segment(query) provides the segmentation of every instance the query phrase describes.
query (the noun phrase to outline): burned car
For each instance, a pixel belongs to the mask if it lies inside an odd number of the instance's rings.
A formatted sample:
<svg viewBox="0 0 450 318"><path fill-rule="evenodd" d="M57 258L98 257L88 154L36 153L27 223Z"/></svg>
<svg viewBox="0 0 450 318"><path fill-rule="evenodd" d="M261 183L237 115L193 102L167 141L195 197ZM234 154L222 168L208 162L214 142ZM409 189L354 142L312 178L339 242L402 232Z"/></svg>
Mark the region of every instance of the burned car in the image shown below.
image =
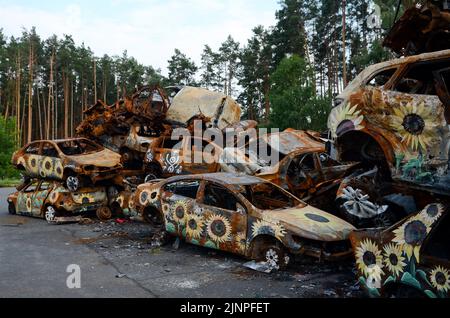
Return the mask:
<svg viewBox="0 0 450 318"><path fill-rule="evenodd" d="M448 207L440 203L431 203L421 211L414 214L388 229L372 229L355 231L350 236L351 242L354 249L358 271L359 281L371 297L420 297L441 298L449 296L450 286L450 244L448 232L450 224L450 216L448 212Z"/></svg>
<svg viewBox="0 0 450 318"><path fill-rule="evenodd" d="M278 186L263 179L251 176L222 173L173 177L163 181L139 186L134 196L134 206L152 226L162 229L193 244L243 255L248 258L272 264L276 267L285 267L289 261L289 254L314 256L326 260L336 259L352 255L348 237L355 227L332 215L308 205Z"/></svg>
<svg viewBox="0 0 450 318"><path fill-rule="evenodd" d="M63 181L69 190L75 192L81 187L89 185L94 185L98 182L106 180L119 179L118 173L122 167L119 155L85 138L79 138L77 139L36 141L27 145L20 150L14 153L12 160L13 165L27 176L33 178L40 178L48 180L52 180Z"/></svg>
<svg viewBox="0 0 450 318"><path fill-rule="evenodd" d="M374 167L378 169L376 176L379 182L383 182L393 188L393 194L409 192L419 209L432 202L429 194L447 201L450 185L449 162L450 149L449 138L450 106L450 50L446 50L398 59L368 67L352 82L336 100L336 106L331 112L328 123L334 143L332 150L333 157L337 159L362 162L366 172Z"/></svg>
<svg viewBox="0 0 450 318"><path fill-rule="evenodd" d="M163 177L169 177L184 174L200 174L218 172L220 168L218 157L222 154L222 148L213 142L202 137L183 136L174 139L170 136L163 136L153 140L149 147L144 159L145 171L147 172L146 181Z"/></svg>
<svg viewBox="0 0 450 318"><path fill-rule="evenodd" d="M250 141L244 148L225 148L220 161L222 172L243 173L250 175L254 175L277 184L302 199L327 193L332 189L336 190L340 181L357 163L342 163L332 159L326 152L325 142L314 132L289 129L278 133L266 134ZM263 159L259 151L266 148L267 154L270 158L276 158L275 163Z"/></svg>
<svg viewBox="0 0 450 318"><path fill-rule="evenodd" d="M76 222L81 220L81 215L91 211L96 211L99 218L104 220L111 217L111 212L108 206L107 192L104 187L94 188L87 188L81 189L76 192L70 192L60 183L52 181L38 180L32 180L27 183L19 187L18 191L8 196L9 213L46 219L48 223L55 224L53 223Z"/></svg>

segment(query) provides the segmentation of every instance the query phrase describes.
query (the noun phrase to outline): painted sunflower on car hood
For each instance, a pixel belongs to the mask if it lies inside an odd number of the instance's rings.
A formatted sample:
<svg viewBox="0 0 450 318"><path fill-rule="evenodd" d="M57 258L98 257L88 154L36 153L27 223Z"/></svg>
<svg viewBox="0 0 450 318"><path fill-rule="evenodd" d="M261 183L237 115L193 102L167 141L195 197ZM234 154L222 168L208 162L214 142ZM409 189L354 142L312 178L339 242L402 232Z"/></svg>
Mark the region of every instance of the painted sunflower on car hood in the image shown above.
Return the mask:
<svg viewBox="0 0 450 318"><path fill-rule="evenodd" d="M292 233L311 240L330 241L338 241L347 240L351 232L355 230L355 227L343 220L335 216L311 206L307 206L302 208L301 207L272 211L264 211L264 219L273 224L277 224Z"/></svg>

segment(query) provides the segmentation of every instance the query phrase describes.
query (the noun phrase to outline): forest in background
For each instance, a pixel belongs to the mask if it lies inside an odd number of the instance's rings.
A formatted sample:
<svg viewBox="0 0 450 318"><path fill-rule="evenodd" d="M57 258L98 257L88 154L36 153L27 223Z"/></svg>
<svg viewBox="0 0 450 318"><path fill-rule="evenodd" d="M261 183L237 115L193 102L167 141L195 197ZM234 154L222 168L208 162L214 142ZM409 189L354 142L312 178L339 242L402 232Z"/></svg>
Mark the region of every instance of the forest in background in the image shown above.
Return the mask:
<svg viewBox="0 0 450 318"><path fill-rule="evenodd" d="M125 51L119 56L95 56L94 52L83 44L77 45L70 35L42 39L35 28L24 30L20 37L7 36L0 27L0 111L2 115L0 122L2 154L0 172L0 178L15 174L6 168L12 150L33 140L66 138L74 135L75 128L83 119L83 111L100 99L110 104L142 86L151 84L200 86L222 92L233 97L243 105L244 119L253 119L268 127L324 130L334 94L341 92L348 82L367 66L394 57L380 45L383 37L393 24L399 0L343 0L339 1L297 0L281 0L276 15L276 25L269 28L255 26L252 37L245 43L238 43L230 35L216 51L205 44L200 65L196 65L187 52L176 49L173 56L168 60L168 77L163 76L160 70L148 65L143 65ZM375 28L366 22L374 13L375 4L381 8L381 28ZM403 0L399 15L415 1Z"/></svg>

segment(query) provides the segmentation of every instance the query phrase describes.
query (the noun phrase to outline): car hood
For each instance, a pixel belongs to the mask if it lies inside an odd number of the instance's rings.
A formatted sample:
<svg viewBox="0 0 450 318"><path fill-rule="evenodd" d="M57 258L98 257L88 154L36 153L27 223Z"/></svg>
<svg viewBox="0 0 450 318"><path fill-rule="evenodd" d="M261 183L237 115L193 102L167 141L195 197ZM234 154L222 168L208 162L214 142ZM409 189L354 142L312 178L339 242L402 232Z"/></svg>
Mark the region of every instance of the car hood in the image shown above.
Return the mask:
<svg viewBox="0 0 450 318"><path fill-rule="evenodd" d="M75 156L71 156L70 159L75 162L81 165L93 165L97 167L102 167L111 168L116 166L120 163L121 159L120 155L107 149L102 150L102 151L90 154Z"/></svg>
<svg viewBox="0 0 450 318"><path fill-rule="evenodd" d="M310 206L272 211L264 211L264 216L267 217L275 222L278 222L294 235L313 240L324 241L336 241L347 240L351 232L355 230L355 227L343 220L335 216Z"/></svg>

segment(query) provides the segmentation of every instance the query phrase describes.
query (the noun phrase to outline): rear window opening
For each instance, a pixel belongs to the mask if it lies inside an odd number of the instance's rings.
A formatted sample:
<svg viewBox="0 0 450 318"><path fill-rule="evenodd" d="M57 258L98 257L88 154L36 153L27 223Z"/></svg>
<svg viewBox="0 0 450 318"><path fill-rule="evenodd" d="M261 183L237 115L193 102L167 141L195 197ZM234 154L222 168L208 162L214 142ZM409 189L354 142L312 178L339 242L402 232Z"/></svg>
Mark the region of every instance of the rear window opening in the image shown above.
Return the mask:
<svg viewBox="0 0 450 318"><path fill-rule="evenodd" d="M78 155L83 155L98 152L102 150L102 149L103 148L87 139L75 139L77 140L72 140L64 141L57 143L57 144L60 149L64 154L69 156Z"/></svg>

